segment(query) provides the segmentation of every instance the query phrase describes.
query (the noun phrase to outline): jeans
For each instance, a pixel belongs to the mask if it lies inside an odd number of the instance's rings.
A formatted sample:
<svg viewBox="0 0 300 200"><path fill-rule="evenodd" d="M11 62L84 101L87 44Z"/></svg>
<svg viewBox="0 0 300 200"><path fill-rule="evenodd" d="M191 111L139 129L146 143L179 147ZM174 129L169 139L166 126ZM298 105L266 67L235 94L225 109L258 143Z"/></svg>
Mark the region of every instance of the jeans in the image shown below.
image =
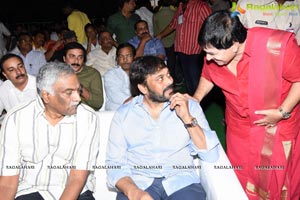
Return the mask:
<svg viewBox="0 0 300 200"><path fill-rule="evenodd" d="M199 183L192 184L181 189L175 192L169 196L166 193L163 187L162 182L163 178L155 178L152 184L145 191L149 193L151 197L155 200L205 200L206 198L206 194L201 184ZM122 192L118 192L116 200L128 200L128 199Z"/></svg>

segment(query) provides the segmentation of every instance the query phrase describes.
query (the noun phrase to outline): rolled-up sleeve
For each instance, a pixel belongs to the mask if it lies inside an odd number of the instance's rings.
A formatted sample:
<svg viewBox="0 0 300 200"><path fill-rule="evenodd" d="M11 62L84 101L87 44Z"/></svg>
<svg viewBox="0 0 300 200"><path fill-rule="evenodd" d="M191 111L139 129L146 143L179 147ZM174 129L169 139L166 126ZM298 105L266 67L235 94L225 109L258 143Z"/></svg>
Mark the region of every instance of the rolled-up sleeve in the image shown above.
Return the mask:
<svg viewBox="0 0 300 200"><path fill-rule="evenodd" d="M217 135L215 131L211 130L211 129L206 118L202 109L198 103L192 100L189 104L189 108L192 115L196 117L200 127L201 127L205 136L206 144L207 149L201 149L197 148L191 139L191 142L190 147L192 150L192 155L198 155L200 159L208 162L212 162L216 161L219 157L218 146L220 143Z"/></svg>
<svg viewBox="0 0 300 200"><path fill-rule="evenodd" d="M205 149L200 149L195 146L193 142L191 142L192 154L193 155L198 155L200 159L208 162L212 162L216 161L219 157L218 145L220 145L219 140L215 132L216 131L208 130L204 130L203 128L204 135L205 133L206 144L207 148Z"/></svg>

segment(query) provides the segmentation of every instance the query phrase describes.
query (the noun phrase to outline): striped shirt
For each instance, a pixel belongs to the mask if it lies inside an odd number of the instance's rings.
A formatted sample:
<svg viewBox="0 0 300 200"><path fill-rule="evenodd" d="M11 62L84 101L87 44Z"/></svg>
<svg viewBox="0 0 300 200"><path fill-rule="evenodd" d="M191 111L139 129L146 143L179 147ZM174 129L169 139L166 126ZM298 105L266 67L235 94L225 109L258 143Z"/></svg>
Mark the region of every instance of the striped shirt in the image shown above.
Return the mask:
<svg viewBox="0 0 300 200"><path fill-rule="evenodd" d="M64 190L71 169L84 170L92 170L82 192L89 190L94 191L95 182L93 174L93 167L95 164L99 146L99 134L98 119L96 114L90 107L80 104L77 109L77 114L69 116L65 116L57 125L53 126L47 121L44 112L45 108L39 96L37 99L13 108L6 116L0 132L0 176L4 176L19 175L19 183L16 197L35 192L39 192L46 200L55 200L59 198Z"/></svg>
<svg viewBox="0 0 300 200"><path fill-rule="evenodd" d="M175 40L174 46L176 52L180 52L189 55L200 54L201 48L198 42L198 35L201 27L203 23L207 16L211 14L211 9L207 3L200 0L189 0L185 11L182 16L183 10L183 5L181 2L170 24L170 28L176 29Z"/></svg>

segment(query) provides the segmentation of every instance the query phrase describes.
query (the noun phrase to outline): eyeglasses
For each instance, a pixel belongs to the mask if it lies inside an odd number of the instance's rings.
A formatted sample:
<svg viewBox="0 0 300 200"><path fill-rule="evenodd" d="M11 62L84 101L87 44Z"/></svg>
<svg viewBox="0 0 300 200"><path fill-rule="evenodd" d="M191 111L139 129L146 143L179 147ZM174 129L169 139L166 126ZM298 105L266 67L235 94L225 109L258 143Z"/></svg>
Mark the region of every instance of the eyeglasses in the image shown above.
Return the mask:
<svg viewBox="0 0 300 200"><path fill-rule="evenodd" d="M132 58L134 56L132 54L129 54L125 55L118 55L118 58L122 59L127 58Z"/></svg>

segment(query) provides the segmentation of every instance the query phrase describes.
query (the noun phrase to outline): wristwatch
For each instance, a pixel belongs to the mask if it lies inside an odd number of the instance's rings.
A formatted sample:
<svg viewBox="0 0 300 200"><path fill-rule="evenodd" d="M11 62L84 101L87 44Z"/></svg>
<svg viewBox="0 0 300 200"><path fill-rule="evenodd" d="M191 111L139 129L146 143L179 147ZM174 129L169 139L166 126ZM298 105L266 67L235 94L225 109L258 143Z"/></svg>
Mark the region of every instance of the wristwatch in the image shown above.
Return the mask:
<svg viewBox="0 0 300 200"><path fill-rule="evenodd" d="M291 113L289 112L284 111L280 106L279 111L282 115L283 119L289 119L291 117Z"/></svg>
<svg viewBox="0 0 300 200"><path fill-rule="evenodd" d="M185 129L186 128L196 127L198 124L198 122L196 118L192 118L192 119L191 123L185 124L184 125Z"/></svg>

